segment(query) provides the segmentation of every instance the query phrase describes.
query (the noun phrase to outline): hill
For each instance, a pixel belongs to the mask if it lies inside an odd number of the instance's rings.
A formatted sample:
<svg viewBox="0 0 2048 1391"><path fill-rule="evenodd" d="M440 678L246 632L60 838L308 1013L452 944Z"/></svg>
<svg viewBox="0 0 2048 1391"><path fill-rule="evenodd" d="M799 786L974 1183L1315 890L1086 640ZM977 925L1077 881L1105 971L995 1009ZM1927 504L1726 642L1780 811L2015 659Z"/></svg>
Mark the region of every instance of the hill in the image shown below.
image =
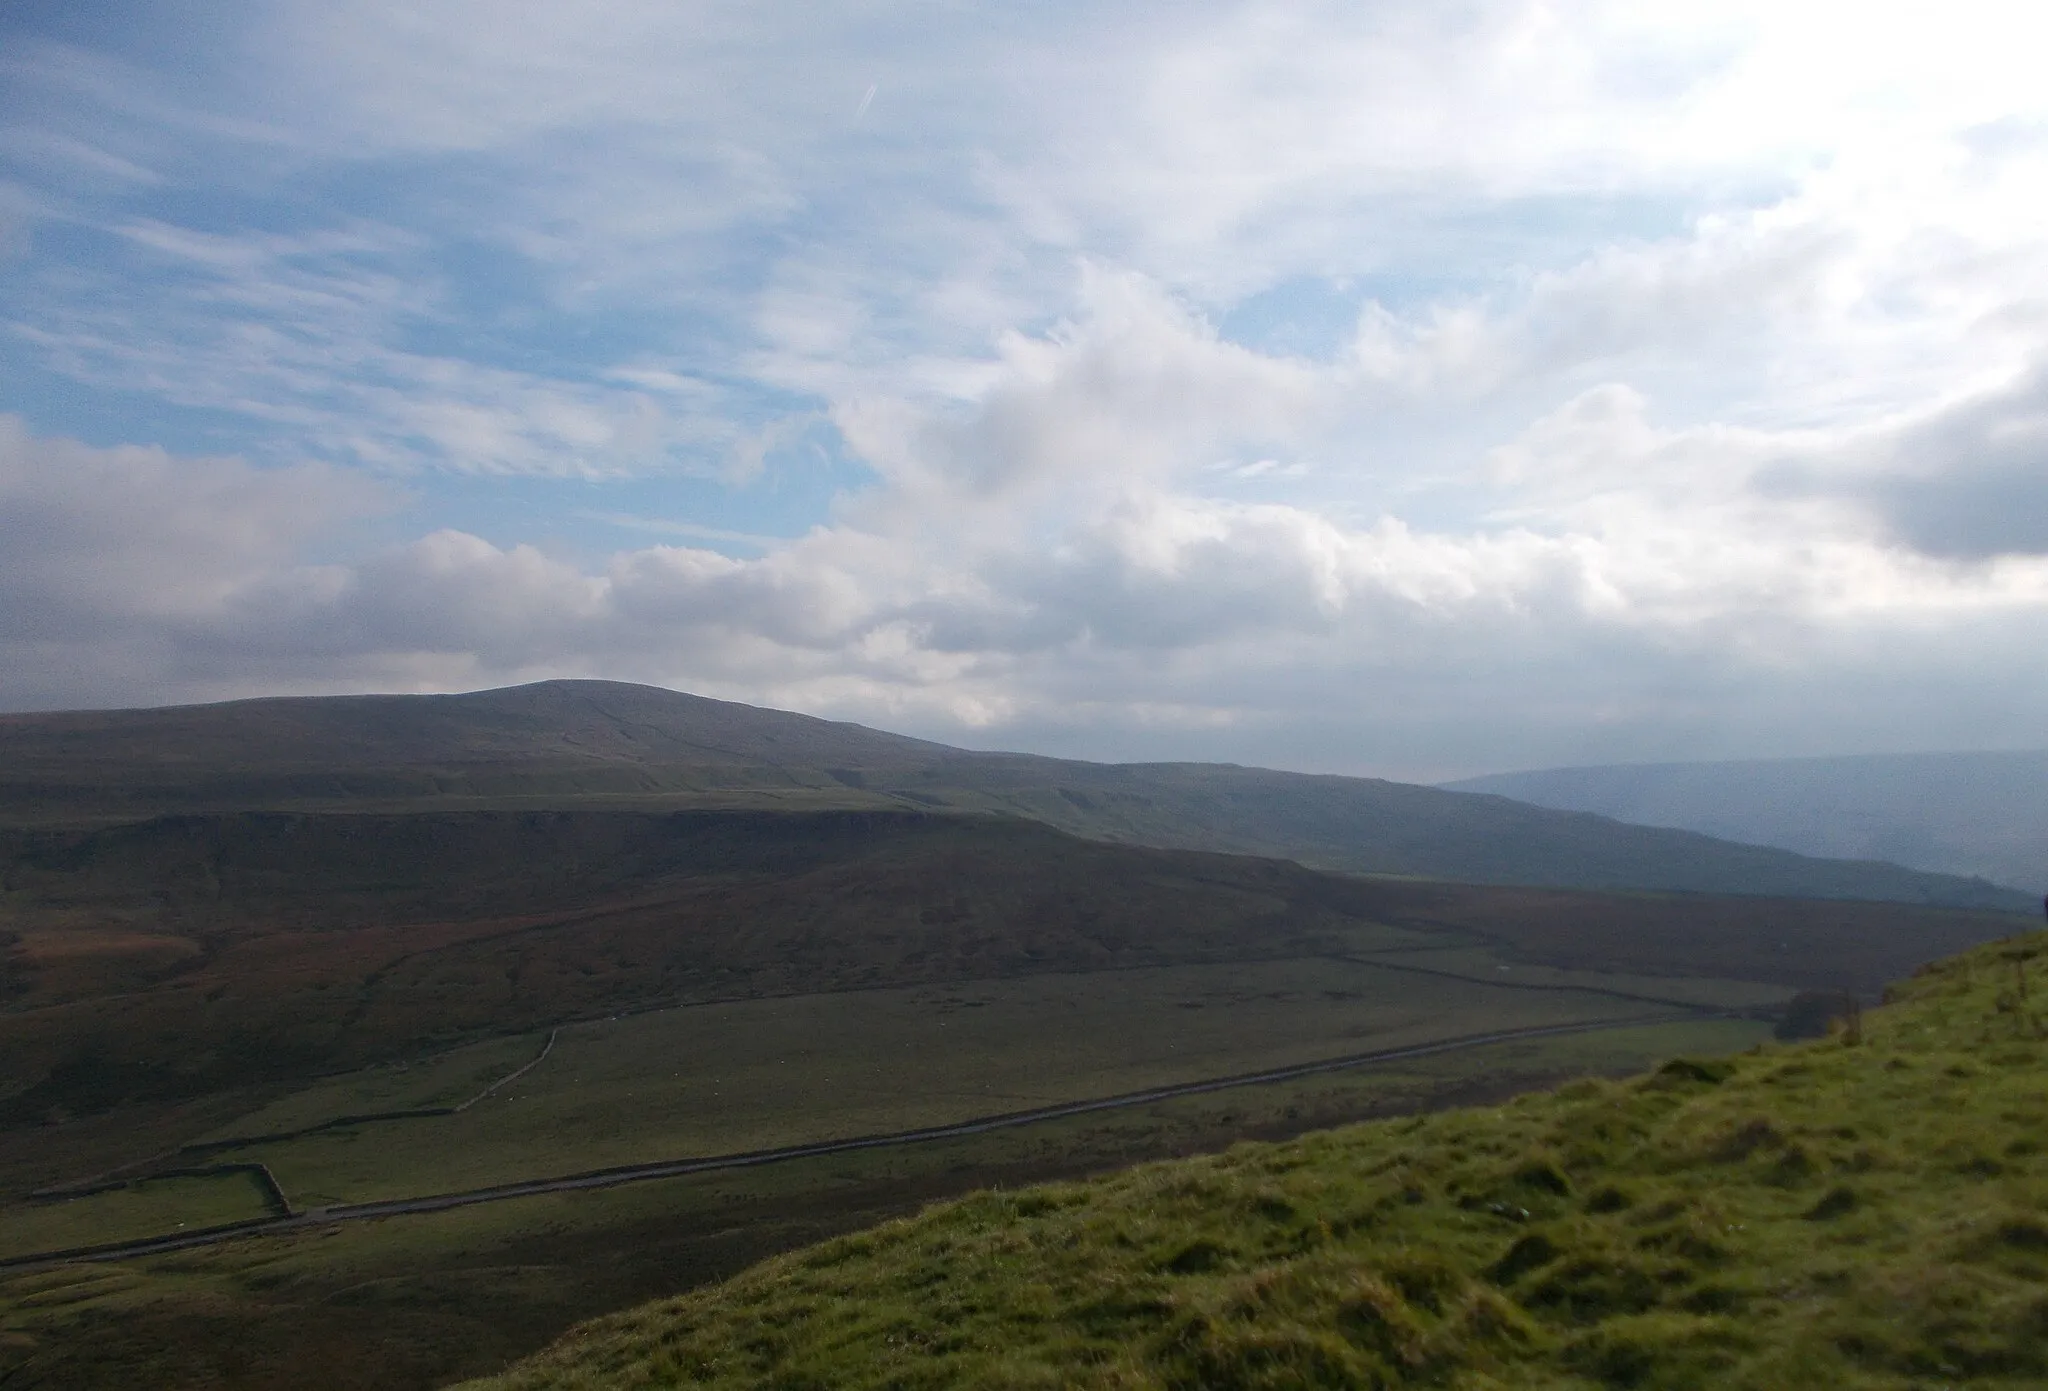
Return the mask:
<svg viewBox="0 0 2048 1391"><path fill-rule="evenodd" d="M0 829L0 1377L9 1387L426 1388L502 1366L581 1319L728 1274L760 1258L975 1188L1090 1172L1272 1136L1747 1046L1821 995L1874 990L1927 957L2012 933L2014 916L1918 904L1473 885L1321 873L1290 861L1094 842L1018 817L946 814L905 806L796 810L571 797L550 808L422 799L397 810L245 810ZM120 1259L67 1267L60 1253L113 1247ZM213 1246L154 1250L204 1232Z"/></svg>
<svg viewBox="0 0 2048 1391"><path fill-rule="evenodd" d="M1985 882L1864 861L1826 860L1479 795L1373 780L1199 764L1113 765L961 750L845 724L615 682L560 681L463 695L290 698L147 710L0 716L0 825L75 824L246 810L399 810L582 805L933 810L1030 818L1091 839L1157 847L1285 857L1321 869L1489 883L1883 900L2027 912L2027 897Z"/></svg>
<svg viewBox="0 0 2048 1391"><path fill-rule="evenodd" d="M1745 897L1618 895L1327 876L1284 861L1090 842L1030 821L906 811L570 810L186 815L102 827L0 831L0 1125L20 1125L356 1067L470 1039L628 1009L861 988L1342 953L1357 930L1382 924L1426 933L1437 950L1485 944L1519 961L1564 970L1726 978L1869 993L1930 956L2012 931L2010 915L1922 906Z"/></svg>
<svg viewBox="0 0 2048 1391"><path fill-rule="evenodd" d="M1290 1387L1315 1386L1859 1388L2039 1386L2048 1375L2048 1137L2036 1099L2048 1038L2038 993L2042 937L1982 948L1919 974L1887 1005L1826 1040L1709 1061L1680 1059L1627 1083L1585 1081L1501 1107L1383 1122L1135 1170L1097 1181L985 1194L769 1262L728 1283L597 1322L476 1391L558 1391L663 1386Z"/></svg>
<svg viewBox="0 0 2048 1391"><path fill-rule="evenodd" d="M1335 947L1332 929L1370 916L1388 893L1273 862L1083 842L1034 823L897 811L569 811L378 814L247 813L176 817L88 830L0 832L9 949L0 960L0 1125L99 1111L120 1103L177 1098L412 1055L464 1039L641 1007L1041 973L1268 957ZM1955 921L1982 935L2002 918L1932 912L1924 928Z"/></svg>
<svg viewBox="0 0 2048 1391"><path fill-rule="evenodd" d="M1739 1050L1798 1016L1800 992L1869 992L1931 955L2010 934L2023 921L2004 914L1897 903L1482 886L1323 874L1286 861L1105 844L1017 818L892 810L642 809L580 803L561 808L221 813L0 831L0 1374L11 1387L426 1388L500 1368L582 1319L729 1274L761 1258L976 1188L1072 1175L1643 1066L1666 1056ZM119 1259L63 1264L80 1247ZM204 1248L155 1249L205 1233Z"/></svg>
<svg viewBox="0 0 2048 1391"><path fill-rule="evenodd" d="M2040 893L2048 892L2048 751L2036 750L1573 767L1487 776L1446 784L1449 789L1502 795L1535 805L1600 814L1635 823L1683 829L1815 856L1883 860L1926 871L1983 878Z"/></svg>

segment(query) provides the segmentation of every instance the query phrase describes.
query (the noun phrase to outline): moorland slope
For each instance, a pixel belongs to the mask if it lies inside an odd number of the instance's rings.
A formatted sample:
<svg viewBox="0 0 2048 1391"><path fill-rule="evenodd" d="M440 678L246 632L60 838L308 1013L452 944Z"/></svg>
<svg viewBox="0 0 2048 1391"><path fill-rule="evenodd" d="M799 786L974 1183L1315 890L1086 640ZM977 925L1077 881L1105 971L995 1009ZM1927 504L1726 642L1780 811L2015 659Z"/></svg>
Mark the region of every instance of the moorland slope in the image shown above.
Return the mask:
<svg viewBox="0 0 2048 1391"><path fill-rule="evenodd" d="M768 1262L727 1283L590 1324L544 1354L471 1391L614 1391L644 1387L1304 1387L1781 1388L2038 1387L2048 1375L2048 1128L2037 1101L2048 1036L2037 980L2044 939L2035 935L1976 950L1918 974L1889 1005L1825 1040L1715 1060L1677 1060L1630 1082L1583 1081L1501 1107L1381 1122L1075 1183L982 1195Z"/></svg>
<svg viewBox="0 0 2048 1391"><path fill-rule="evenodd" d="M177 817L85 830L0 832L8 941L0 962L0 1124L19 1124L319 1073L446 1047L458 1040L646 1007L1068 971L1269 958L1337 946L1333 930L1376 914L1384 893L1282 863L1089 843L1028 822L900 812L573 811L347 814L264 813ZM1981 935L2001 918L1919 910Z"/></svg>
<svg viewBox="0 0 2048 1391"><path fill-rule="evenodd" d="M1699 895L1622 895L1330 876L1287 861L1104 844L1025 820L901 811L572 810L189 815L85 829L0 830L0 1125L28 1125L404 1058L469 1039L653 1006L1037 975L1342 954L1357 931L1383 924L1421 931L1438 950L1480 946L1505 960L1558 969L1735 979L1869 994L1924 959L2013 931L2011 915L1917 905Z"/></svg>
<svg viewBox="0 0 2048 1391"><path fill-rule="evenodd" d="M920 809L1026 817L1090 839L1149 846L1283 857L1330 871L1410 875L1462 882L1884 900L2027 912L2028 897L1987 882L1867 861L1828 860L1508 800L1377 780L1204 764L1107 765L1012 754L978 753L798 715L616 682L559 681L462 695L288 698L162 709L0 716L0 825L72 824L248 810L400 810L613 804L781 809Z"/></svg>

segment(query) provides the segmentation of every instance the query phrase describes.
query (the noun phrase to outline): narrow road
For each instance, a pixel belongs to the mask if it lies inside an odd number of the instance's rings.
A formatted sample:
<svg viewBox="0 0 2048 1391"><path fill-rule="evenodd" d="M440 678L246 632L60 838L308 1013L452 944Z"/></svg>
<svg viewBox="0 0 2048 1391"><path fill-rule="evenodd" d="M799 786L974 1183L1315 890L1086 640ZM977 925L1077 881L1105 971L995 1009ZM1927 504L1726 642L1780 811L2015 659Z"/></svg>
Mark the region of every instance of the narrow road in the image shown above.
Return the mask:
<svg viewBox="0 0 2048 1391"><path fill-rule="evenodd" d="M1603 1021L1509 1029L1223 1077L1175 1084L1118 1095L999 1114L930 1127L718 1156L655 1161L426 1196L339 1205L158 1238L1 1258L0 1270L77 1261L110 1261L354 1221L433 1212L493 1202L726 1170L742 1169L851 1152L935 1142L1085 1114L1121 1109L1239 1087L1273 1083L1365 1066L1425 1057L1519 1040L1580 1034L1686 1020L1741 1017L1740 1012L1696 1008Z"/></svg>

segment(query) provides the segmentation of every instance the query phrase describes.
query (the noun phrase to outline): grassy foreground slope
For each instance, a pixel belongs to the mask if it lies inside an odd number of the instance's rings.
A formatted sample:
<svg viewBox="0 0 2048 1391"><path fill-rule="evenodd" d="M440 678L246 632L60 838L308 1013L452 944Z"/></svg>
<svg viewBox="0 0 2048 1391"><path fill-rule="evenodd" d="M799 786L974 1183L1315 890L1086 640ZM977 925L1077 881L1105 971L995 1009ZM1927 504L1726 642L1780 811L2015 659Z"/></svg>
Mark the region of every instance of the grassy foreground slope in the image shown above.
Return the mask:
<svg viewBox="0 0 2048 1391"><path fill-rule="evenodd" d="M2040 1386L2048 1375L2048 1131L2039 1084L2048 1042L2038 971L2048 940L2034 936L1985 947L1925 970L1850 1034L1713 1061L1680 1060L1628 1083L1586 1081L1507 1105L1372 1124L1138 1169L1105 1180L986 1194L766 1263L723 1285L597 1322L476 1391L663 1386L892 1387L1301 1387L1305 1386L1867 1388Z"/></svg>

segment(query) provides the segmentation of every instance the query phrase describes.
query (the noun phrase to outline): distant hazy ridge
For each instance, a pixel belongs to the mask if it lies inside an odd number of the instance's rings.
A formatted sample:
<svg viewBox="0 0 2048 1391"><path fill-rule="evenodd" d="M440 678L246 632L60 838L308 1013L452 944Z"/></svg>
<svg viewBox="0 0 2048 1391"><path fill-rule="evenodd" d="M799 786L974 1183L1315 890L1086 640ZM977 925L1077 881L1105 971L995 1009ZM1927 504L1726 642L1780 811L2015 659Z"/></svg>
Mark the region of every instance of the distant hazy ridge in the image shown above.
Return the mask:
<svg viewBox="0 0 2048 1391"><path fill-rule="evenodd" d="M975 753L841 723L615 682L560 681L466 695L291 698L151 710L0 716L0 821L18 824L131 820L165 813L259 808L416 810L519 805L748 806L766 809L905 808L1025 816L1091 838L1133 844L1283 856L1323 869L1415 875L1468 882L1874 899L2025 911L2026 897L1979 881L1876 864L1820 859L1480 795L1368 779L1304 775L1211 764L1107 765L1010 754Z"/></svg>
<svg viewBox="0 0 2048 1391"><path fill-rule="evenodd" d="M2048 751L1949 753L1563 768L1489 776L1445 784L1453 790L1494 793L1546 807L1591 812L1641 824L1672 827L1819 856L1886 860L1923 870L1981 878L2048 893Z"/></svg>

